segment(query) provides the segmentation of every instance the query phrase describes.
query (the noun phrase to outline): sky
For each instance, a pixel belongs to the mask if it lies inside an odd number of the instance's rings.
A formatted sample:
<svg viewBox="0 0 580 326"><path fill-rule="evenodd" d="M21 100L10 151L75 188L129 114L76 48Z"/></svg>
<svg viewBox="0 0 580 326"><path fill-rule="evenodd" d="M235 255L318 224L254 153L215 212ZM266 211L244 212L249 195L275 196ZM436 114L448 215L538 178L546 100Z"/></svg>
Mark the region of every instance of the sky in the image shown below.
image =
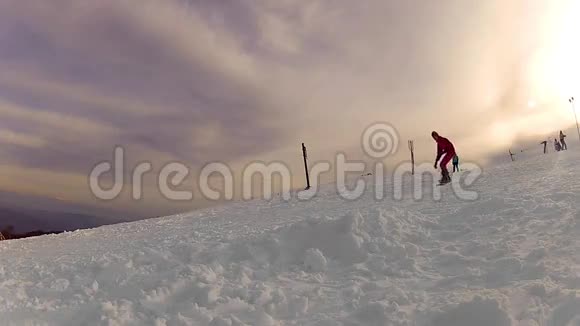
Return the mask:
<svg viewBox="0 0 580 326"><path fill-rule="evenodd" d="M253 161L282 161L293 169L297 187L302 179L300 142L307 143L311 161L331 160L340 151L353 160L365 159L360 146L361 134L371 123L385 121L397 128L401 142L399 153L386 159L391 166L407 159L406 140L415 139L417 160L433 161L435 149L429 133L434 129L454 142L462 159L483 164L518 140L530 139L568 127L575 121L567 99L575 94L580 98L580 45L575 34L579 29L580 4L573 0L453 0L431 1L368 0L363 2L346 0L240 0L236 1L158 0L29 0L1 0L0 11L0 190L32 198L47 198L60 203L110 209L136 216L161 215L213 204L200 198L178 203L164 199L156 189L155 175L145 177L144 199L131 201L128 190L113 202L95 199L88 186L88 174L97 163L111 159L116 145L124 146L129 170L139 162L150 161L157 172L167 162L181 162L191 167L190 188L194 188L196 172L209 162L225 162L236 171ZM131 184L128 173L124 182Z"/></svg>

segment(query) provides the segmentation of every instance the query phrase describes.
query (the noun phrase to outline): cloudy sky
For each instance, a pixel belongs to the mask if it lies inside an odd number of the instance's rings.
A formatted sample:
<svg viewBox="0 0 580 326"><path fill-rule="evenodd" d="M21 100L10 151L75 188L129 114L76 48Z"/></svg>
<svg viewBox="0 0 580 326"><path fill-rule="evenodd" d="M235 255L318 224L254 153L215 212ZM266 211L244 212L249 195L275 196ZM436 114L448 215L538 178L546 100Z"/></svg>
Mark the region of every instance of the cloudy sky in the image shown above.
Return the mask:
<svg viewBox="0 0 580 326"><path fill-rule="evenodd" d="M91 195L87 179L93 166L111 158L116 144L126 148L127 167L149 160L157 170L166 162L183 162L195 170L212 161L228 162L235 171L255 160L284 162L301 173L300 142L308 143L311 160L327 160L337 151L349 153L353 159L361 159L360 138L365 127L376 121L387 121L398 129L402 143L400 154L387 159L391 165L407 158L405 140L415 139L419 160L432 160L435 152L429 133L435 129L453 141L463 159L485 164L488 158L510 146L517 139L549 133L574 123L567 97L580 93L580 47L576 33L580 28L580 4L573 0L452 0L432 1L406 0L315 0L309 1L287 0L88 0L0 0L0 191L53 199L70 204L82 204L153 215L205 205L202 201L177 204L163 200L155 189L155 178L146 181L145 200L131 202L126 195L110 203L97 200Z"/></svg>

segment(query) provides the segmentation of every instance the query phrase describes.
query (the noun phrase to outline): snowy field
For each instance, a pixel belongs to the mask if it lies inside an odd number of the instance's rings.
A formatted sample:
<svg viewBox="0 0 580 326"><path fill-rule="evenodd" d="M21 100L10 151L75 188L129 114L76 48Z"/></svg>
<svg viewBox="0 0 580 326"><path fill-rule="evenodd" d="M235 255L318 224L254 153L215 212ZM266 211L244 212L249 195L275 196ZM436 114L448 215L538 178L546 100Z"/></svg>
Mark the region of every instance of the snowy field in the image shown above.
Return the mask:
<svg viewBox="0 0 580 326"><path fill-rule="evenodd" d="M441 201L385 200L376 203L371 193L357 201L343 201L329 187L311 201L242 202L187 214L30 239L0 242L0 325L197 325L201 326L266 325L428 325L437 326L580 325L580 186L580 151L572 151L539 155L488 169L473 188L481 194L479 200L470 202L457 199L448 186L442 187Z"/></svg>

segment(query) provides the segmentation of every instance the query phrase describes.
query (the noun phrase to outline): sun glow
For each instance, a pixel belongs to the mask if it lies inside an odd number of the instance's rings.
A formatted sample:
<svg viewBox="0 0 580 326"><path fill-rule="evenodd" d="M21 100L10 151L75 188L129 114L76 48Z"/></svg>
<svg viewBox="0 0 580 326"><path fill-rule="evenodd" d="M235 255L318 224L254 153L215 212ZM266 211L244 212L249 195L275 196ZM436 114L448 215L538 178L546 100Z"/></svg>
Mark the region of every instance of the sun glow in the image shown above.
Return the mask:
<svg viewBox="0 0 580 326"><path fill-rule="evenodd" d="M580 93L580 38L577 36L580 31L580 1L570 0L561 4L548 27L547 36L547 41L544 47L538 50L534 58L532 65L532 82L534 83L535 89L547 95L557 96L565 100L569 97Z"/></svg>

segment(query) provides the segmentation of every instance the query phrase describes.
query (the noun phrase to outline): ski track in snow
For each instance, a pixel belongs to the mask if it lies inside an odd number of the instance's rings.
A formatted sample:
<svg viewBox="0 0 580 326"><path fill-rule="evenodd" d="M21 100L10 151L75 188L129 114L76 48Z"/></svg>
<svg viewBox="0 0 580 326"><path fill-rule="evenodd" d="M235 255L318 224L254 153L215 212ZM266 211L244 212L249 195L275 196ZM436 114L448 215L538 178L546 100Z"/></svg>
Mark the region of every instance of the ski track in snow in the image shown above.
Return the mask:
<svg viewBox="0 0 580 326"><path fill-rule="evenodd" d="M579 153L571 150L522 160L488 169L472 188L481 194L477 201L462 201L454 196L450 187L441 187L442 200L374 200L372 192L357 201L341 200L329 187L311 201L250 201L179 215L23 240L0 242L0 325L197 325L201 326L270 325L397 325L472 326L542 325L555 326L580 325L580 216Z"/></svg>

